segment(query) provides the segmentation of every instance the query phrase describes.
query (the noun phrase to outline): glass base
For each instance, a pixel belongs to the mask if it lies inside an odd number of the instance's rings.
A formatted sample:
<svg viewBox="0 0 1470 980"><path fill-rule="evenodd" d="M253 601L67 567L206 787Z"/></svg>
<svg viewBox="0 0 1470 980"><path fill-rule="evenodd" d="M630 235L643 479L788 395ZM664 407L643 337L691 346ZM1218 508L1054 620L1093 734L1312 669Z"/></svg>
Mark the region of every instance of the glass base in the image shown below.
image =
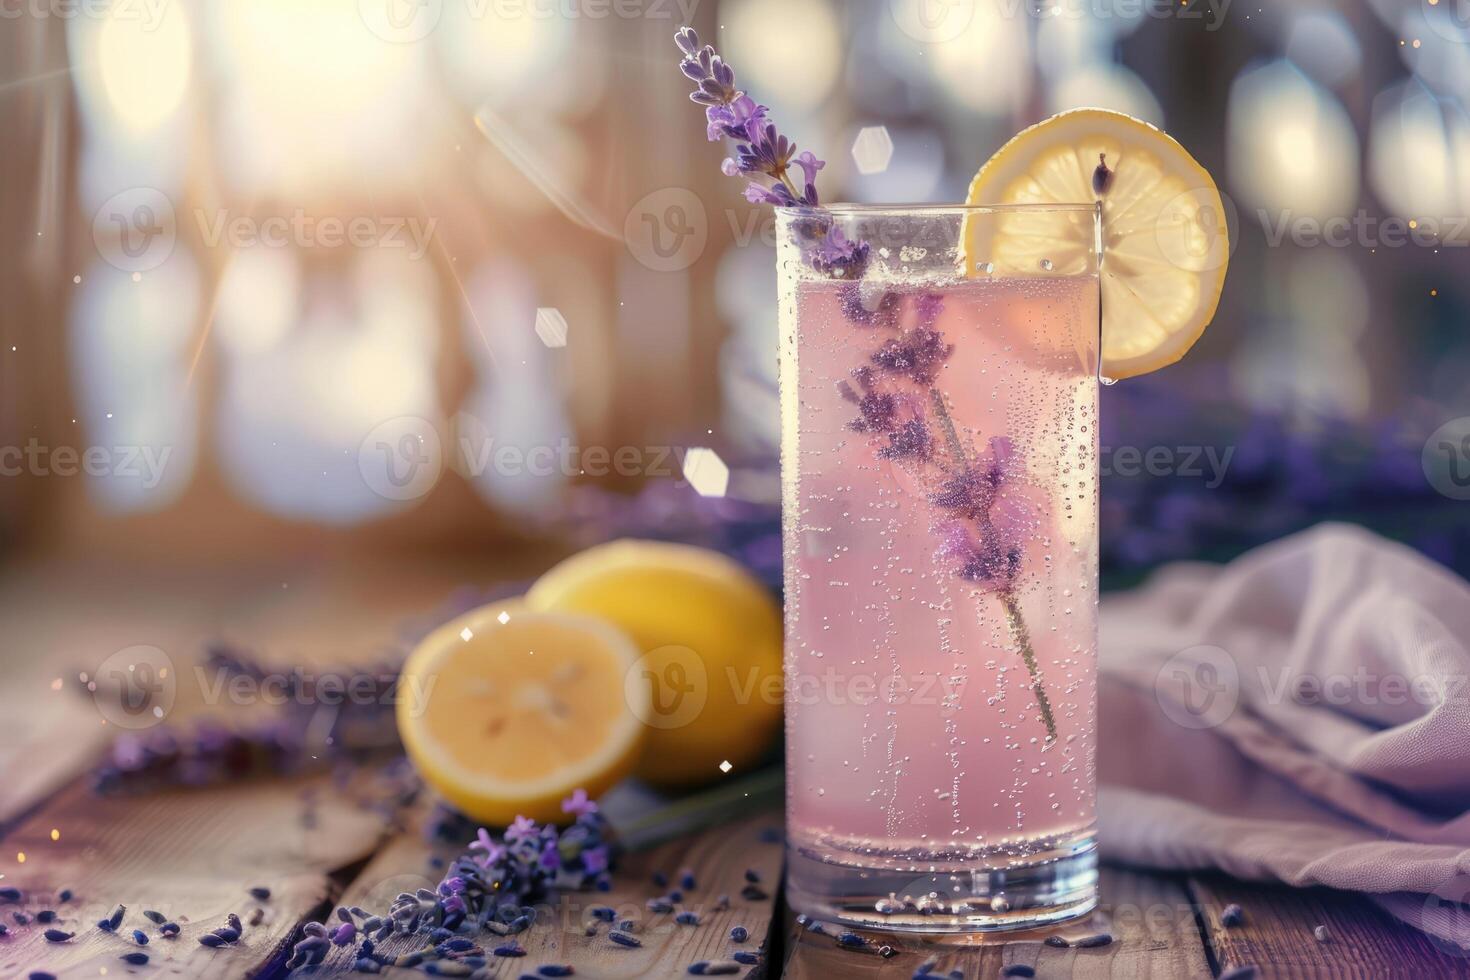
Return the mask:
<svg viewBox="0 0 1470 980"><path fill-rule="evenodd" d="M1095 831L1089 830L1037 843L1023 855L984 851L939 861L932 855L861 852L792 840L787 855L787 900L792 910L817 919L865 929L928 934L960 934L1020 930L1052 925L1084 916L1097 906L1097 849Z"/></svg>

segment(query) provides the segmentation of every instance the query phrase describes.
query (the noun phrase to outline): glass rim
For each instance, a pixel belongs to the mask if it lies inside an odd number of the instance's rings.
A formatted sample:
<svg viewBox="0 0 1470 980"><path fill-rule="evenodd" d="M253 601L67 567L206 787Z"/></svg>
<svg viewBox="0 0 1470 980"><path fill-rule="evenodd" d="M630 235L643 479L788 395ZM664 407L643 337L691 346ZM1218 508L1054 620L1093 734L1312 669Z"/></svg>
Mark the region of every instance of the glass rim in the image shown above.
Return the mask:
<svg viewBox="0 0 1470 980"><path fill-rule="evenodd" d="M930 212L937 213L1015 213L1056 212L1095 213L1101 202L1088 202L1023 203L1011 204L979 204L957 203L866 204L842 202L823 205L777 205L774 211L782 213L826 212L838 214L910 214Z"/></svg>

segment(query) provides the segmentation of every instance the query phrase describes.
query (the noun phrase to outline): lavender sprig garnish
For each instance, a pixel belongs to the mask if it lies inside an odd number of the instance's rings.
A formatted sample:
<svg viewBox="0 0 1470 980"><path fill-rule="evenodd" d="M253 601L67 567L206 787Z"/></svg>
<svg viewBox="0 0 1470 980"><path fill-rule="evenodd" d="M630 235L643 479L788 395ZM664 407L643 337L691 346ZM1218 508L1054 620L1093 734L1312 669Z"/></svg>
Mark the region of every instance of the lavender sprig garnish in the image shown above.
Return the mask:
<svg viewBox="0 0 1470 980"><path fill-rule="evenodd" d="M840 385L843 396L858 406L859 415L848 428L867 435L877 457L908 467L943 466L947 487L933 501L938 508L959 511L934 524L941 541L936 557L950 565L957 576L995 594L1005 610L1008 627L1029 674L1048 744L1057 738L1056 724L1016 590L1021 554L1012 526L1003 527L992 514L1006 471L997 471L995 457L1001 450L1013 457L1009 441L991 439L990 457L972 465L937 382L938 374L955 349L934 326L943 304L942 295L924 292L907 304L899 293L885 292L870 306L855 280L865 271L870 254L867 242L849 240L820 204L814 178L825 165L808 150L796 155L796 144L780 133L768 117L769 110L736 87L734 72L710 45L702 45L694 29L686 27L676 33L675 42L683 56L679 69L697 85L690 99L706 108L708 140L733 139L735 151L721 163L723 174L748 178L745 195L749 202L810 209L794 223L806 264L825 276L848 281L841 292L841 311L854 325L893 331L852 375L857 387L845 381ZM979 491L964 507L948 506L945 501L968 488ZM931 412L948 451L941 454L927 418ZM902 326L905 305L911 306L912 326ZM801 172L800 186L793 178L793 167Z"/></svg>

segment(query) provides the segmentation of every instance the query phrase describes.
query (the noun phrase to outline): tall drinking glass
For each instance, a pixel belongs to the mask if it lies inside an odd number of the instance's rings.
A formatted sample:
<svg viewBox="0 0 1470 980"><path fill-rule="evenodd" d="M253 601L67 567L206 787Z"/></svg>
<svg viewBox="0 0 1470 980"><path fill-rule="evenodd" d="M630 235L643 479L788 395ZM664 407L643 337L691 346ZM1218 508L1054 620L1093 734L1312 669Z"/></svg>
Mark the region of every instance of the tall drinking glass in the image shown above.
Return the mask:
<svg viewBox="0 0 1470 980"><path fill-rule="evenodd" d="M797 911L858 926L935 933L1024 928L1084 914L1096 905L1095 774L1098 523L1099 243L1096 205L778 208L786 654L789 901Z"/></svg>

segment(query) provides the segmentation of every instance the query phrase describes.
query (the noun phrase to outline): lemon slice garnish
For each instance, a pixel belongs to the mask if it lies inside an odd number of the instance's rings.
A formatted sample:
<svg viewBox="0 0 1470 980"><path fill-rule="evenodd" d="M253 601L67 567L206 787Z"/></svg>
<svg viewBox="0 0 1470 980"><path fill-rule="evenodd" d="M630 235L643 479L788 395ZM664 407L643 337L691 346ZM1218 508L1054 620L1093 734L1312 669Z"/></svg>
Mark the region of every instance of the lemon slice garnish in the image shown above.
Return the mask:
<svg viewBox="0 0 1470 980"><path fill-rule="evenodd" d="M1230 250L1224 206L1213 179L1178 142L1153 126L1125 114L1099 109L1078 109L1058 114L1017 134L989 159L972 180L966 202L973 205L1101 203L1102 375L1115 379L1143 374L1175 362L1196 342L1213 316L1221 294ZM1007 212L966 217L963 251L967 275L1079 275L1092 269L1097 229L1090 213L1063 209Z"/></svg>

